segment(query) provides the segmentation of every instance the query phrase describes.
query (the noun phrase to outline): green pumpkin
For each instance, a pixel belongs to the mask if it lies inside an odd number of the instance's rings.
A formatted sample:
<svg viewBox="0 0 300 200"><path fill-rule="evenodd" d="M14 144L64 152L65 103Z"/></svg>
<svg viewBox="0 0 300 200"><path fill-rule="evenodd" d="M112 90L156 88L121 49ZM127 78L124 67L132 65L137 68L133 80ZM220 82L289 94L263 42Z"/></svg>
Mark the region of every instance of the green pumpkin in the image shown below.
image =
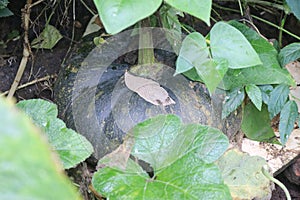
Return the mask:
<svg viewBox="0 0 300 200"><path fill-rule="evenodd" d="M134 46L132 40L120 40L115 38L99 47L95 47L92 42L84 42L75 49L63 68L60 73L54 88L55 100L58 106L59 112L59 116L66 122L67 126L76 130L83 135L93 144L95 151L94 156L98 159L117 148L122 142L125 135L128 130L138 123L156 115L171 113L180 116L184 123L199 123L213 126L220 129L231 138L239 130L241 121L241 112L231 114L225 121L221 119L222 104L224 96L224 91L217 90L212 99L206 88L203 84L190 81L181 75L173 76L175 71L174 66L176 55L168 52L171 51L171 46L167 49L162 48L156 51L156 58L163 58L156 66L155 74L152 74L149 78L157 82L167 91L169 95L176 103L168 106L156 106L146 101L137 94L127 88L124 82L124 74L127 69L134 73L136 68L128 64L122 64L116 61L119 55L123 55L128 52L138 49L138 45ZM168 65L163 65L165 57L169 60ZM122 38L131 38L131 35L123 35ZM161 46L168 46L164 44Z"/></svg>

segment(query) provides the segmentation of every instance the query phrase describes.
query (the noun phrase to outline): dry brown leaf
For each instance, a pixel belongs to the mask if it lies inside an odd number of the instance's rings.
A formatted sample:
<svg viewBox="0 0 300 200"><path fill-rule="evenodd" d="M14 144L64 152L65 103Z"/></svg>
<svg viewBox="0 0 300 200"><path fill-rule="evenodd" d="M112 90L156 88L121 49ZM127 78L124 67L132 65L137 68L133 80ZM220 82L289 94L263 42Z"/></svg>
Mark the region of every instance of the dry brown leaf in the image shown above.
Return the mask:
<svg viewBox="0 0 300 200"><path fill-rule="evenodd" d="M127 162L129 158L132 148L134 144L134 138L129 136L127 136L124 140L124 142L115 150L107 155L103 158L104 162L102 163L98 163L97 169L99 168L103 168L107 166L112 167L116 167L120 169L125 170L127 165Z"/></svg>
<svg viewBox="0 0 300 200"><path fill-rule="evenodd" d="M136 93L145 100L155 105L161 105L166 106L168 105L175 104L175 101L170 97L168 93L164 88L160 87L159 83L156 82L152 80L132 75L126 71L125 74L125 83L128 88Z"/></svg>

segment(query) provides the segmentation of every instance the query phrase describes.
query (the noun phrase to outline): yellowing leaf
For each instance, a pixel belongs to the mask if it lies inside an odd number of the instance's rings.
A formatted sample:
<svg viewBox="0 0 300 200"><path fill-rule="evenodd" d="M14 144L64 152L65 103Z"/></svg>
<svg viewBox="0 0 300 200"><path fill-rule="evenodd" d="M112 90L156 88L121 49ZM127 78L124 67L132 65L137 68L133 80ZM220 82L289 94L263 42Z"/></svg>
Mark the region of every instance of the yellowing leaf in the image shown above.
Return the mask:
<svg viewBox="0 0 300 200"><path fill-rule="evenodd" d="M167 91L164 88L160 87L159 83L156 82L152 80L136 76L133 75L127 72L125 72L125 83L127 87L131 90L135 92L141 97L148 102L149 102L155 105L161 105L165 106L173 104L175 104L175 101L169 96Z"/></svg>

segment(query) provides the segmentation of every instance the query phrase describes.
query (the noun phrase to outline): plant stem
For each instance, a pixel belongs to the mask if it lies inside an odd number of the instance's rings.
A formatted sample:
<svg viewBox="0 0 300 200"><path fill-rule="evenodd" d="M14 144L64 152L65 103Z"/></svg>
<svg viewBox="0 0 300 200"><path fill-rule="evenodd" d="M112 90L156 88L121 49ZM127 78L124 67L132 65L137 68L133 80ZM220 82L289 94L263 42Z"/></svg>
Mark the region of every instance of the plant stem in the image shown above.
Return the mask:
<svg viewBox="0 0 300 200"><path fill-rule="evenodd" d="M299 40L300 40L300 37L296 35L281 27L266 20L261 18L254 15L251 15L252 17L265 23L278 29L281 30L291 36Z"/></svg>
<svg viewBox="0 0 300 200"><path fill-rule="evenodd" d="M282 46L282 33L283 31L282 30L284 26L286 19L287 15L286 13L281 21L281 25L280 28L281 28L279 32L279 37L278 35L279 40L278 38L279 44L280 49Z"/></svg>
<svg viewBox="0 0 300 200"><path fill-rule="evenodd" d="M266 177L267 178L277 184L284 192L287 198L287 200L291 200L291 196L290 196L289 192L283 183L281 183L281 182L270 175L266 167L264 165L262 168L262 172Z"/></svg>
<svg viewBox="0 0 300 200"><path fill-rule="evenodd" d="M146 18L140 22L139 39L138 61L138 65L149 64L153 64L155 61L153 46L152 33L150 29L143 27L149 27L150 25L150 18Z"/></svg>

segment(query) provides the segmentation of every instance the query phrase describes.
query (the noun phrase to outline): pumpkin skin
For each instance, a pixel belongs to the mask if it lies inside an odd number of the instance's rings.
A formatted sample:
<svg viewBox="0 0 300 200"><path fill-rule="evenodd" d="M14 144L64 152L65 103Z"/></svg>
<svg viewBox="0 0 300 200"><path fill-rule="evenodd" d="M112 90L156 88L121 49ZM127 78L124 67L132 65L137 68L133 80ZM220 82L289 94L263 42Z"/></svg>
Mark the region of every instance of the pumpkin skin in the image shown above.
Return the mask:
<svg viewBox="0 0 300 200"><path fill-rule="evenodd" d="M98 159L117 148L122 142L126 132L136 124L159 114L166 114L171 113L180 116L184 123L199 123L213 126L221 130L230 137L236 134L240 127L241 121L241 112L232 113L226 120L221 119L222 104L224 96L224 91L218 89L211 99L205 86L200 83L192 82L181 75L173 77L174 69L169 66L175 63L176 55L160 50L156 52L156 58L168 58L167 65L163 65L158 77L152 77L150 78L159 83L169 94L176 104L165 106L156 106L146 101L126 87L124 81L124 74L126 70L130 70L132 66L130 64L114 62L102 69L100 65L100 76L95 76L99 70L99 66L97 66L95 59L102 59L101 55L113 53L109 51L103 53L103 50L98 49L90 42L83 42L80 46L75 49L60 73L56 82L54 89L54 99L58 106L60 118L64 120L69 128L73 128L86 137L92 144L95 150L94 157ZM91 62L84 60L87 56ZM85 66L88 70L82 70Z"/></svg>

